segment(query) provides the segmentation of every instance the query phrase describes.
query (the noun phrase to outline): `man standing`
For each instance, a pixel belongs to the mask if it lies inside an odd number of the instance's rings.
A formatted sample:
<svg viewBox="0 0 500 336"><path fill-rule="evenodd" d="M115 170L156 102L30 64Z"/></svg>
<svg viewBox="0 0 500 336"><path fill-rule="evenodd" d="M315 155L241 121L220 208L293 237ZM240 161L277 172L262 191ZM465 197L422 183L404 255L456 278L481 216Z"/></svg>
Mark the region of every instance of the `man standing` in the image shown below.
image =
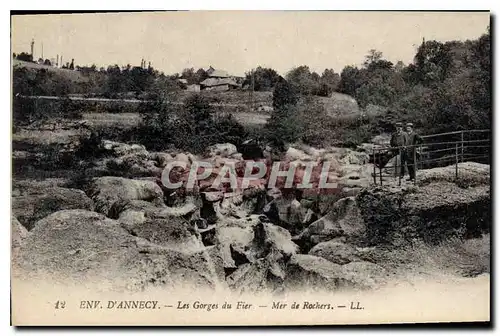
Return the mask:
<svg viewBox="0 0 500 336"><path fill-rule="evenodd" d="M407 157L409 177L410 182L415 180L415 169L416 165L417 145L423 142L422 138L414 132L413 127L413 123L407 123L406 125L407 141L408 139L407 146L413 146L408 148L407 153Z"/></svg>
<svg viewBox="0 0 500 336"><path fill-rule="evenodd" d="M396 147L395 151L396 155L400 154L400 177L403 178L405 171L405 166L407 159L406 150L405 146L409 145L408 144L408 136L403 130L403 124L399 122L395 124L396 128L396 132L392 136L390 142L390 147ZM397 171L394 172L397 174Z"/></svg>

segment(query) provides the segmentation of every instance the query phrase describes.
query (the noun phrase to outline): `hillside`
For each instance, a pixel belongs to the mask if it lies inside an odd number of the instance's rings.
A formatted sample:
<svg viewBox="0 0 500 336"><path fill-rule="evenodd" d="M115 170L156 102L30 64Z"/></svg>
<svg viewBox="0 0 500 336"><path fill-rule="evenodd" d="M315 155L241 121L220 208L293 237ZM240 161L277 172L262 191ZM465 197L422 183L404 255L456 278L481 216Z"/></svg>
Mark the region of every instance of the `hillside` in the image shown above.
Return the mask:
<svg viewBox="0 0 500 336"><path fill-rule="evenodd" d="M59 68L51 66L43 65L29 62L21 61L13 58L12 63L12 68L23 68L41 70L39 69L44 69L48 71L64 77L73 81L78 82L87 82L89 78L83 75L79 72L80 71Z"/></svg>

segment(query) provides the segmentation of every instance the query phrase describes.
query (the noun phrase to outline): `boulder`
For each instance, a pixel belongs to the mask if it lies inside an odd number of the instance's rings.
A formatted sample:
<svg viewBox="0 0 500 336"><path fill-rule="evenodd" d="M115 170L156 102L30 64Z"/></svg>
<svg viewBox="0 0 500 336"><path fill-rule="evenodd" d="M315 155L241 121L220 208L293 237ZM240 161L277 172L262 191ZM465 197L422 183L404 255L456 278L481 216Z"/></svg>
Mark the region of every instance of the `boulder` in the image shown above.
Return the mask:
<svg viewBox="0 0 500 336"><path fill-rule="evenodd" d="M462 188L453 183L445 182L436 182L420 187L408 187L398 188L387 186L365 189L356 196L356 202L366 226L367 240L373 244L380 244L384 243L400 245L416 239L421 239L429 243L436 243L450 237L472 238L488 232L491 224L491 210L490 185L485 185L466 188Z"/></svg>
<svg viewBox="0 0 500 336"><path fill-rule="evenodd" d="M457 165L458 171L458 184L465 187L473 187L483 185L490 185L490 165L473 162L464 162ZM417 180L419 185L423 185L435 182L456 182L456 168L454 164L449 166L420 170L417 173Z"/></svg>
<svg viewBox="0 0 500 336"><path fill-rule="evenodd" d="M82 190L57 187L48 187L44 188L25 189L17 196L11 198L12 202L12 211L14 216L30 231L36 222L50 214L60 210L71 209L76 209L93 210L94 206L93 202L87 196Z"/></svg>
<svg viewBox="0 0 500 336"><path fill-rule="evenodd" d="M303 151L293 147L289 147L285 155L286 160L290 161L297 161L295 160L304 161L310 161L314 159L311 156L307 154Z"/></svg>
<svg viewBox="0 0 500 336"><path fill-rule="evenodd" d="M151 152L153 153L149 153L148 159L156 162L156 166L162 168L166 166L168 162L173 161L173 159L172 155L168 153L158 152Z"/></svg>
<svg viewBox="0 0 500 336"><path fill-rule="evenodd" d="M285 274L280 265L273 261L263 258L251 263L247 263L241 266L226 278L229 288L238 295L245 294L252 294L265 292L268 293L278 293L282 291Z"/></svg>
<svg viewBox="0 0 500 336"><path fill-rule="evenodd" d="M257 223L255 220L248 221L228 218L217 225L215 231L215 240L217 245L219 245L222 250L221 254L224 261L224 268L235 268L241 264L248 262L249 257L245 254L250 250L254 237L253 225Z"/></svg>
<svg viewBox="0 0 500 336"><path fill-rule="evenodd" d="M26 239L24 248L20 250L19 256L13 261L21 276L46 280L52 279L57 282L66 281L73 283L83 283L87 286L96 285L101 289L108 287L114 290L143 290L153 286L161 286L169 289L176 288L218 288L219 283L210 257L205 249L193 251L178 251L160 246L129 234L117 221L107 218L101 214L84 210L64 210L52 214L39 221Z"/></svg>
<svg viewBox="0 0 500 336"><path fill-rule="evenodd" d="M116 218L110 211L117 202L121 202L133 200L145 200L159 206L163 204L163 193L159 185L152 181L146 180L133 180L120 177L106 176L93 179L88 193L94 202L96 211L104 214L107 216L112 216Z"/></svg>
<svg viewBox="0 0 500 336"><path fill-rule="evenodd" d="M373 289L378 287L386 283L389 276L389 272L384 268L374 263L364 261L355 260L342 266L347 278L355 280L356 284L356 288L363 289Z"/></svg>
<svg viewBox="0 0 500 336"><path fill-rule="evenodd" d="M180 251L190 251L201 250L203 246L200 235L193 222L188 221L181 217L168 216L164 216L158 213L154 213L152 214L146 214L144 222L126 226L127 229L132 235L143 238L155 244Z"/></svg>
<svg viewBox="0 0 500 336"><path fill-rule="evenodd" d="M213 145L208 148L208 152L210 157L216 156L220 156L224 158L228 158L232 155L237 153L237 149L236 146L230 143L224 143L222 144L217 144Z"/></svg>
<svg viewBox="0 0 500 336"><path fill-rule="evenodd" d="M302 206L300 202L294 197L288 197L282 196L276 198L267 204L266 205L263 210L263 214L267 216L271 222L283 227L293 233L298 233L303 229L306 223L308 209Z"/></svg>
<svg viewBox="0 0 500 336"><path fill-rule="evenodd" d="M130 145L123 143L107 140L103 140L100 147L107 151L112 155L116 157L120 157L121 156L135 154L133 155L139 154L148 155L146 148L142 145L134 144Z"/></svg>
<svg viewBox="0 0 500 336"><path fill-rule="evenodd" d="M354 247L344 243L331 241L323 242L316 245L310 250L308 254L317 256L325 259L336 264L342 265L347 264L351 262L360 260L357 255L357 251Z"/></svg>
<svg viewBox="0 0 500 336"><path fill-rule="evenodd" d="M253 226L253 230L254 234L252 243L246 255L250 256L249 260L254 260L266 257L271 255L276 259L283 259L288 260L293 254L298 253L299 248L291 239L291 234L284 228L268 223L259 223Z"/></svg>
<svg viewBox="0 0 500 336"><path fill-rule="evenodd" d="M286 275L284 283L285 288L290 291L297 291L301 292L308 291L337 291L344 287L353 287L354 283L345 276L342 266L333 263L323 258L311 255L297 254L293 255L286 268Z"/></svg>
<svg viewBox="0 0 500 336"><path fill-rule="evenodd" d="M349 164L362 165L368 163L369 163L369 157L368 153L349 150L345 155L340 158L339 162L342 164Z"/></svg>
<svg viewBox="0 0 500 336"><path fill-rule="evenodd" d="M372 289L385 282L387 272L380 266L367 262L355 261L345 265L338 265L318 256L297 254L291 257L286 269L286 275L284 285L287 290L305 292L309 291L316 292L347 290L367 290Z"/></svg>
<svg viewBox="0 0 500 336"><path fill-rule="evenodd" d="M16 254L19 249L23 247L24 241L28 236L28 232L26 228L14 217L11 217L11 245L12 255Z"/></svg>

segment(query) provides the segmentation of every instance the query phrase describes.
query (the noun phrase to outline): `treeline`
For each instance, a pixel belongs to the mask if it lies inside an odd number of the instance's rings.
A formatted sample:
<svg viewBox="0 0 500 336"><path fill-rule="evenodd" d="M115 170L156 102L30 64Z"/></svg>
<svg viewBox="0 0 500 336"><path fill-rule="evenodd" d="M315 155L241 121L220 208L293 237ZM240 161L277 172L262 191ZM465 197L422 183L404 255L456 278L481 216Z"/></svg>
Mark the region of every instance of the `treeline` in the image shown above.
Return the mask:
<svg viewBox="0 0 500 336"><path fill-rule="evenodd" d="M392 131L395 122L413 122L421 133L427 134L468 129L491 129L491 60L490 27L487 32L475 40L445 42L431 41L423 41L419 47L412 63L406 66L401 62L395 64L383 58L383 54L375 50L370 50L362 67L347 66L342 70L338 84L330 87L335 91L353 96L364 111L361 115L332 118L326 115L324 107L307 96L317 94L313 88L317 88L318 78L308 71L307 67L300 67L292 70L274 89L274 112L267 126L269 136L275 141L302 141L322 146L330 143L355 145L370 140L373 135ZM375 108L379 113L367 113Z"/></svg>
<svg viewBox="0 0 500 336"><path fill-rule="evenodd" d="M180 86L175 79L162 73L150 66L144 67L127 65L123 67L116 65L98 69L94 66L77 66L78 80L64 72L60 72L55 69L36 69L25 67L15 67L13 73L13 94L30 95L47 95L64 96L70 94L78 94L111 98L118 98L125 97L138 98L156 93L163 90L179 90Z"/></svg>

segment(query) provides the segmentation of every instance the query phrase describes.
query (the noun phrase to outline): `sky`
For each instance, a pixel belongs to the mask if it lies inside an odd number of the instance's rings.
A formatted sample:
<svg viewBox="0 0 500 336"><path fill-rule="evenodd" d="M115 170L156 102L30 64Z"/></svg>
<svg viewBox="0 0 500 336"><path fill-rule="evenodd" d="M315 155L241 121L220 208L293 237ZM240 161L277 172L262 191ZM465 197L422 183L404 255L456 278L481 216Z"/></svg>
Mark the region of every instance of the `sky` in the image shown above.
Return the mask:
<svg viewBox="0 0 500 336"><path fill-rule="evenodd" d="M12 16L11 25L12 53L29 52L31 40L35 39L34 58L41 58L43 42L43 58L56 58L57 54L62 55L64 64L74 58L76 65L139 65L142 58L150 61L153 67L168 74L179 73L185 68L206 68L210 66L228 71L231 75L242 75L256 66L271 67L283 75L294 67L304 65L321 74L326 67L340 73L346 65L361 65L369 49L382 51L384 58L394 63L400 60L406 64L410 64L422 39L443 41L475 39L486 32L490 19L490 12L375 12L303 11L181 11L174 12L26 15Z"/></svg>

